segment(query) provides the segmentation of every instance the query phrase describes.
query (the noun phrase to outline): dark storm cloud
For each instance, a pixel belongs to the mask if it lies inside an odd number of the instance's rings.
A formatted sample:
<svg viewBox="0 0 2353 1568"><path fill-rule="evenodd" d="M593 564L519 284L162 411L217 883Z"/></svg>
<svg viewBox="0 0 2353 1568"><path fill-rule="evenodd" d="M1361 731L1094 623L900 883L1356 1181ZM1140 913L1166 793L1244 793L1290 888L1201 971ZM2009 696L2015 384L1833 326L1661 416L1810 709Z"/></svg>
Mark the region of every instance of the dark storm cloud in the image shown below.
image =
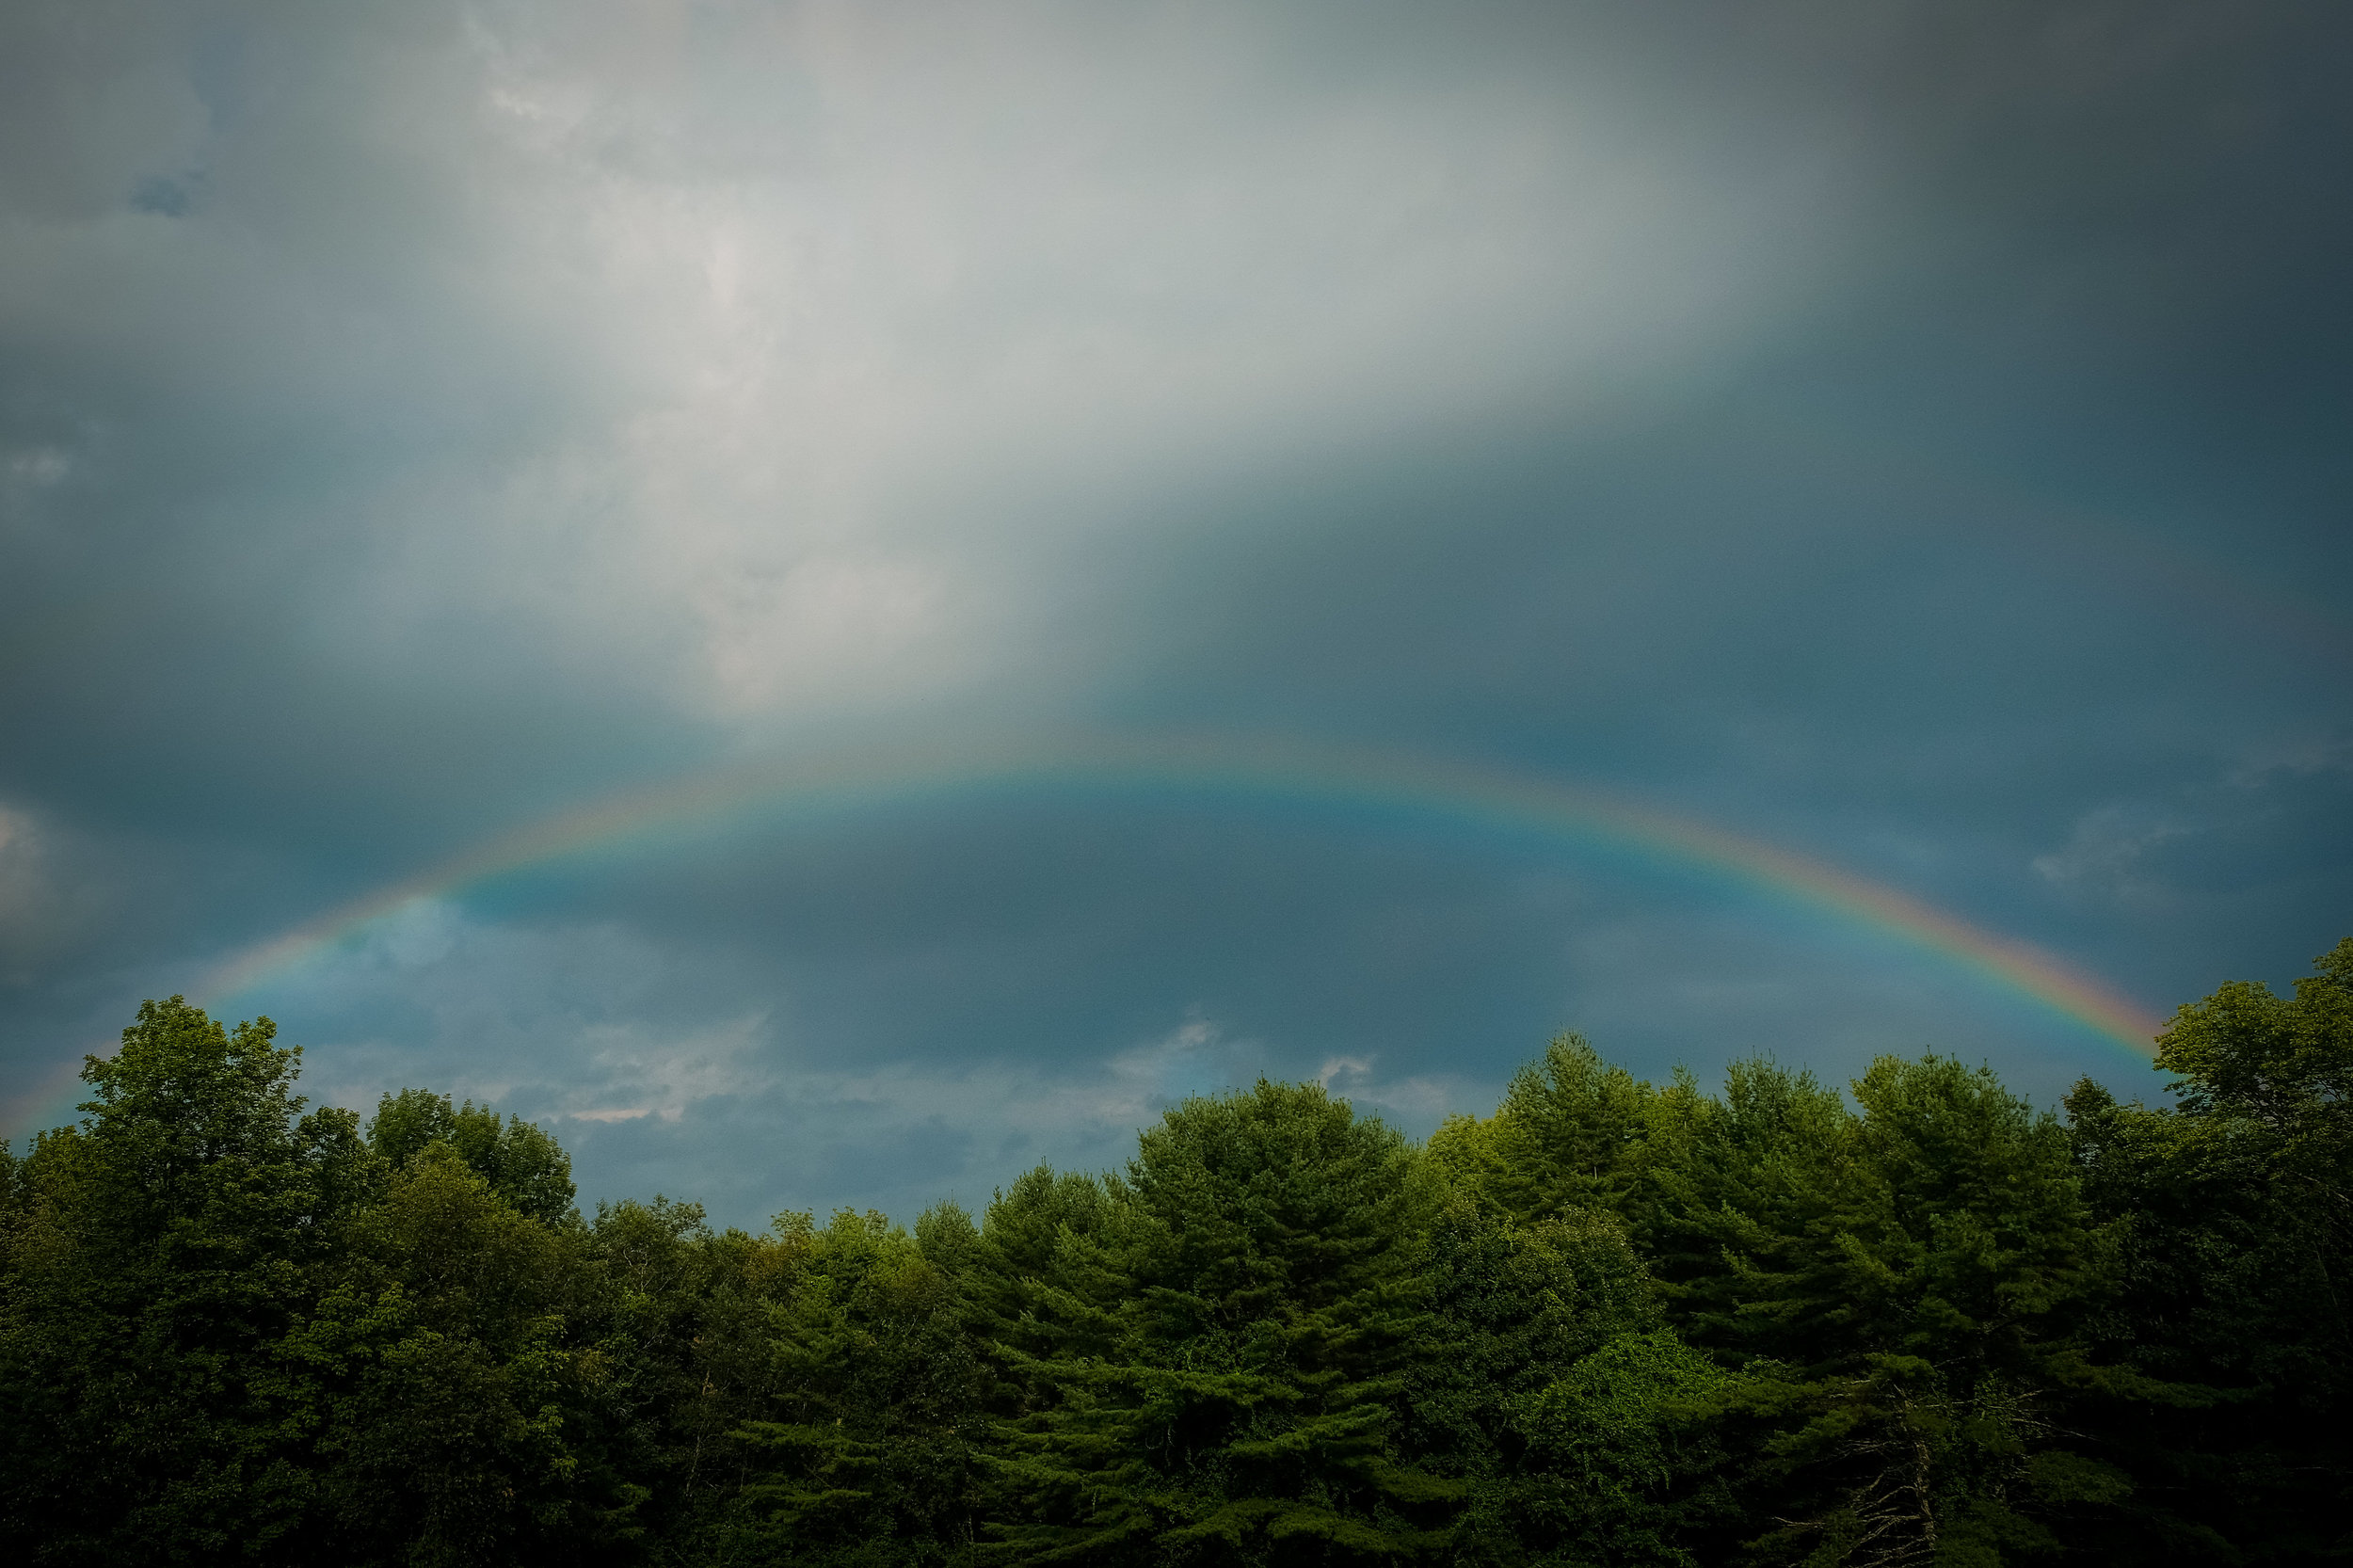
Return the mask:
<svg viewBox="0 0 2353 1568"><path fill-rule="evenodd" d="M1591 779L1851 867L2096 967L2159 1009L2236 973L2283 979L2348 920L2347 349L2346 23L2316 8L2185 5L1076 8L708 5L32 6L0 30L0 965L10 1093L53 1099L56 1064L232 950L540 813L743 754L938 731L1085 724L1320 734ZM2040 1095L2117 1063L2077 1033L1911 951L1673 868L1345 812L1078 796L859 813L545 870L414 907L234 1002L278 1013L336 1097L424 1080L492 1096L562 1128L594 1190L710 1192L719 1209L975 1192L1030 1159L1100 1160L1166 1097L1263 1071L1322 1076L1414 1124L1482 1103L1552 1027L1583 1023L1650 1072L1765 1048L1834 1070L1925 1043L1988 1056Z"/></svg>
<svg viewBox="0 0 2353 1568"><path fill-rule="evenodd" d="M1212 602L1188 680L1157 664L1142 684L1149 712L1306 712L1620 778L1935 892L1989 920L2088 952L2154 997L2212 979L2217 943L2243 968L2264 943L2301 955L2345 918L2339 817L2247 805L2268 791L2246 780L2283 749L2303 758L2299 799L2340 790L2353 631L2345 610L2345 390L2347 217L2329 193L2348 134L2343 99L2326 87L2345 35L2311 12L1912 9L1900 29L1796 32L1832 46L1782 79L1827 91L1856 130L1899 149L1904 176L1871 189L1865 243L1833 257L1840 282L1705 392L1612 440L1469 445L1425 472L1404 462L1341 501L1318 547L1250 551ZM2256 938L2239 920L2159 921L2076 888L2070 909L2041 902L2033 868L2111 820L2209 814L2214 842L2243 814L2301 840L2297 865L2249 876L2281 895Z"/></svg>

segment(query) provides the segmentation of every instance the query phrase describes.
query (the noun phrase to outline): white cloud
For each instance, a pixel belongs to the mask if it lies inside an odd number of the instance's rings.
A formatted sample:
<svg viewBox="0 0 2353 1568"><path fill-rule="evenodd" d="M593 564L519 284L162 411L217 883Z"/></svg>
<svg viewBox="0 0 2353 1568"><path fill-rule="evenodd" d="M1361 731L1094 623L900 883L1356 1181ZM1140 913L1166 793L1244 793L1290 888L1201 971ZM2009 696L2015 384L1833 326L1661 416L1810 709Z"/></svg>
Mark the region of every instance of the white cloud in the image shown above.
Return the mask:
<svg viewBox="0 0 2353 1568"><path fill-rule="evenodd" d="M2353 735L2339 728L2321 733L2281 737L2270 744L2249 750L2225 776L2229 785L2244 790L2255 790L2275 783L2280 776L2353 776Z"/></svg>
<svg viewBox="0 0 2353 1568"><path fill-rule="evenodd" d="M80 184L0 232L0 315L87 363L142 365L142 389L259 440L300 420L370 433L356 462L282 520L307 538L325 514L351 543L321 557L344 577L316 634L363 671L453 658L452 626L489 627L571 677L634 682L696 713L750 730L1002 686L1083 682L1091 663L1054 640L1068 604L1101 590L1099 540L1190 487L1287 457L1522 417L1532 401L1611 408L1732 344L1809 281L1829 183L1807 148L1732 168L1617 80L1606 50L1368 47L1354 14L1236 7L638 6L380 7L285 26L127 10L112 55L28 42L62 77L40 135ZM186 198L141 213L131 198L152 176ZM152 112L71 113L65 101L152 101Z"/></svg>
<svg viewBox="0 0 2353 1568"><path fill-rule="evenodd" d="M61 482L71 472L73 465L71 454L57 447L45 445L27 448L10 454L7 462L8 476L15 483L30 488L46 488Z"/></svg>
<svg viewBox="0 0 2353 1568"><path fill-rule="evenodd" d="M711 1098L758 1093L768 1088L773 1077L759 1058L766 1018L755 1014L682 1034L658 1032L632 1021L613 1020L593 1024L582 1032L581 1048L588 1060L583 1082L559 1096L557 1115L588 1121L628 1120L651 1115L675 1123L694 1104Z"/></svg>
<svg viewBox="0 0 2353 1568"><path fill-rule="evenodd" d="M2193 831L2189 824L2146 805L2111 803L2086 813L2073 824L2066 845L2032 858L2032 868L2045 882L2075 893L2091 895L2132 905L2153 906L2169 901L2172 891L2161 879L2145 873L2144 863L2153 851Z"/></svg>
<svg viewBox="0 0 2353 1568"><path fill-rule="evenodd" d="M1317 1082L1328 1089L1344 1077L1352 1081L1364 1080L1370 1073L1371 1060L1362 1057L1335 1056L1326 1059L1315 1076Z"/></svg>

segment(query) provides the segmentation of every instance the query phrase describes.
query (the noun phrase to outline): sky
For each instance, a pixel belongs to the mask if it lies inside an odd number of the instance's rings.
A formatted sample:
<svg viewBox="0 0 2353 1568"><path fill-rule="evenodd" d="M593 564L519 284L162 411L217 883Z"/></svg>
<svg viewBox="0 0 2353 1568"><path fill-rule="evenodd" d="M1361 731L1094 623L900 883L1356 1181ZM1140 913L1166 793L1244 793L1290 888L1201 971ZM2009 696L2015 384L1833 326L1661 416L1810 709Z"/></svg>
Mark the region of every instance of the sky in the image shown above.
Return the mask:
<svg viewBox="0 0 2353 1568"><path fill-rule="evenodd" d="M1032 1164L1112 1169L1176 1098L1269 1077L1318 1080L1417 1136L1497 1095L1563 1029L1651 1079L1766 1053L1839 1082L1889 1050L1983 1061L2044 1107L2081 1077L2156 1096L2147 1036L2172 1009L2236 978L2284 986L2353 927L2353 15L2328 5L2151 3L1072 4L18 0L0 10L0 1134L71 1121L80 1068L153 996L276 1021L314 1100L360 1109L411 1084L492 1103L557 1133L587 1203L664 1192L754 1228L780 1210L971 1206Z"/></svg>

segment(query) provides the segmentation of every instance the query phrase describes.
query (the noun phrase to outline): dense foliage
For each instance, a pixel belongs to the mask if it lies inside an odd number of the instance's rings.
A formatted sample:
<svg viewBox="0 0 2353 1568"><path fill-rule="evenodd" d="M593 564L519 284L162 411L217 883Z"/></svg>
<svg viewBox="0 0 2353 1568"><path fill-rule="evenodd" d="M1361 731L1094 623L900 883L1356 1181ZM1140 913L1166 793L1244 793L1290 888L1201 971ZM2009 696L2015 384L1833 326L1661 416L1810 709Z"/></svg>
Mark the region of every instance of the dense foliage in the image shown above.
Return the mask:
<svg viewBox="0 0 2353 1568"><path fill-rule="evenodd" d="M1176 1106L1113 1176L1031 1171L974 1220L944 1204L905 1230L874 1214L784 1215L763 1235L710 1229L696 1206L657 1198L577 1212L564 1152L543 1129L422 1090L386 1096L372 1118L305 1107L267 1019L227 1029L179 1000L144 1004L115 1057L88 1062L84 1118L0 1164L0 1553L28 1563L1527 1564L2290 1563L2353 1555L2353 939L2285 999L2239 984L2182 1010L2158 1044L2169 1105L2124 1104L2086 1080L2056 1118L1957 1061L1881 1059L1844 1092L1764 1060L1735 1065L1721 1094L1640 1081L1567 1035L1516 1078L1494 1117L1452 1119L1421 1147L1314 1086L1268 1083Z"/></svg>

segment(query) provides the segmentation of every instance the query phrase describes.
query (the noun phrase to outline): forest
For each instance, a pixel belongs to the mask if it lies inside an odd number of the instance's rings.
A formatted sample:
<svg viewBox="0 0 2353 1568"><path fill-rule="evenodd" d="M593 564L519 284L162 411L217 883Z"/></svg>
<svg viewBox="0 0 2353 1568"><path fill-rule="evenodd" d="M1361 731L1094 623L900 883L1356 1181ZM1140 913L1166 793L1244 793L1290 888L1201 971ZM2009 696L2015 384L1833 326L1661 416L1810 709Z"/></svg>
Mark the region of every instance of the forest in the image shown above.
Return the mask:
<svg viewBox="0 0 2353 1568"><path fill-rule="evenodd" d="M784 1213L762 1234L711 1227L694 1202L664 1197L576 1208L567 1155L544 1128L423 1089L385 1096L370 1118L297 1096L299 1060L264 1018L228 1028L178 998L142 1004L117 1055L88 1060L82 1118L0 1160L0 1556L23 1564L1708 1564L2291 1563L2352 1556L2353 938L2284 996L2238 983L2181 1009L2159 1038L2150 1104L2082 1081L2054 1113L1957 1059L1883 1057L1844 1087L1766 1059L1736 1064L1721 1084L1641 1081L1568 1034L1515 1076L1492 1117L1455 1117L1420 1144L1316 1085L1265 1081L1169 1109L1113 1174L1032 1170L974 1216L943 1203L904 1227L872 1212Z"/></svg>

